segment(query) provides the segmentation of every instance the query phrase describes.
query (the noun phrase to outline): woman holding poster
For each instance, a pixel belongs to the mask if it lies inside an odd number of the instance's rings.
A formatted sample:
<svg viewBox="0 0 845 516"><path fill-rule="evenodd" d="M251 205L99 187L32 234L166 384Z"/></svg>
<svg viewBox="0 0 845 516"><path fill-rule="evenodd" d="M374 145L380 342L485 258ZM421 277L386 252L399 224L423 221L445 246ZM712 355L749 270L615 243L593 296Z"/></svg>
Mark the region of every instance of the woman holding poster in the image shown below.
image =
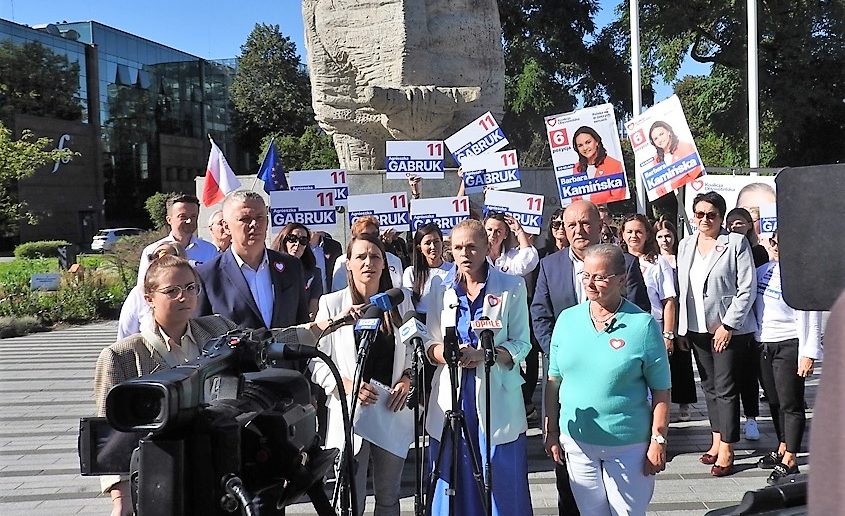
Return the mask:
<svg viewBox="0 0 845 516"><path fill-rule="evenodd" d="M573 175L586 174L590 179L619 174L624 174L624 168L621 162L608 155L601 137L591 126L581 126L574 134L573 142L579 159L573 170ZM582 198L589 200L595 204L607 203L626 199L626 193L624 189L616 189L607 191L594 193ZM577 200L583 197L573 197L572 200Z"/></svg>

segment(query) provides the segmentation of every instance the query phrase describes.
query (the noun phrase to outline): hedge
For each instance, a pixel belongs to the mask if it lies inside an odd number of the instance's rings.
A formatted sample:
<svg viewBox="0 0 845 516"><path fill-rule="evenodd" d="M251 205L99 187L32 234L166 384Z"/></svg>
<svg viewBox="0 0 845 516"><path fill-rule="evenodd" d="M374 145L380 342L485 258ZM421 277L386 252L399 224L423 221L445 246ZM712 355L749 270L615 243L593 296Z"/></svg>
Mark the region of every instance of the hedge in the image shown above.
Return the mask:
<svg viewBox="0 0 845 516"><path fill-rule="evenodd" d="M71 243L63 240L46 240L44 241L34 241L21 244L15 247L14 254L16 258L31 258L58 257L58 248L64 246L69 246Z"/></svg>

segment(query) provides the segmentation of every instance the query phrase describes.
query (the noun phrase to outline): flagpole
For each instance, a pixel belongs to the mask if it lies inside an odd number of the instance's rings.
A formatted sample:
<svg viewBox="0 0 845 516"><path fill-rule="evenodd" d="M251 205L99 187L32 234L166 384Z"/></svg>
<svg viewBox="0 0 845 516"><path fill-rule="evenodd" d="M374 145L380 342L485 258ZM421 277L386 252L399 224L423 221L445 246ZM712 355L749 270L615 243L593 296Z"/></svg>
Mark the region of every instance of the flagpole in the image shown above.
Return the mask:
<svg viewBox="0 0 845 516"><path fill-rule="evenodd" d="M638 0L630 0L630 9L631 55L632 95L632 115L635 117L641 114L642 107L642 95L640 55L639 8L639 4ZM635 172L635 180L637 189L636 196L636 203L637 213L646 214L647 210L647 201L646 190L643 179L639 173Z"/></svg>
<svg viewBox="0 0 845 516"><path fill-rule="evenodd" d="M759 154L760 150L759 135L758 63L757 8L757 0L747 0L747 17L748 31L747 54L748 92L749 128L749 152L751 175L758 175L754 169L759 168Z"/></svg>

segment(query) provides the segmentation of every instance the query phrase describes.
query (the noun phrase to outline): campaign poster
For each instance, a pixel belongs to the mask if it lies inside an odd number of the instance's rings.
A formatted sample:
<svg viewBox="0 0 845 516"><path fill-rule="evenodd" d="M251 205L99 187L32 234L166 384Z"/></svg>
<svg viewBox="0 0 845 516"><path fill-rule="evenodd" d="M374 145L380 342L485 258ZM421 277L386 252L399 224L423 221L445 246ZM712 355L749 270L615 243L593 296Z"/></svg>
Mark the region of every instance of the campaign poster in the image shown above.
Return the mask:
<svg viewBox="0 0 845 516"><path fill-rule="evenodd" d="M320 231L333 232L336 228L336 213L334 201L335 189L319 189L321 190L285 191L270 191L270 216L271 224L274 229L280 229L290 223L298 223L307 226L310 231Z"/></svg>
<svg viewBox="0 0 845 516"><path fill-rule="evenodd" d="M567 113L545 117L545 124L561 203L564 207L576 200L588 200L596 204L601 204L624 200L630 197L614 110L612 104L604 104Z"/></svg>
<svg viewBox="0 0 845 516"><path fill-rule="evenodd" d="M644 185L648 200L652 201L691 182L706 173L677 96L673 95L634 118L625 125L634 153L637 176Z"/></svg>
<svg viewBox="0 0 845 516"><path fill-rule="evenodd" d="M372 215L378 219L381 230L393 229L400 232L410 230L408 192L395 192L389 193L348 196L348 219L351 226L358 217Z"/></svg>
<svg viewBox="0 0 845 516"><path fill-rule="evenodd" d="M453 227L463 220L469 218L469 197L465 196L447 197L420 199L412 200L410 208L411 226L411 231L416 231L421 227L427 224L433 223L438 225L444 235L450 234Z"/></svg>
<svg viewBox="0 0 845 516"><path fill-rule="evenodd" d="M325 169L323 170L304 170L292 171L288 173L288 182L291 190L302 190L335 189L335 194L334 201L336 205L346 205L349 192L346 170L338 169Z"/></svg>
<svg viewBox="0 0 845 516"><path fill-rule="evenodd" d="M542 229L542 217L544 201L544 195L528 194L496 190L488 190L485 195L483 211L485 216L490 212L498 212L510 215L520 222L524 230L528 233L538 235Z"/></svg>
<svg viewBox="0 0 845 516"><path fill-rule="evenodd" d="M386 141L386 179L405 179L410 176L415 176L425 179L443 179L445 170L444 145L443 141Z"/></svg>
<svg viewBox="0 0 845 516"><path fill-rule="evenodd" d="M774 236L774 234L778 229L776 204L766 204L759 206L759 217L758 221L759 227L759 236L764 239L768 239Z"/></svg>
<svg viewBox="0 0 845 516"><path fill-rule="evenodd" d="M508 145L508 141L492 114L488 111L445 140L446 145L457 163L463 165L464 159L469 156L478 156L499 150Z"/></svg>
<svg viewBox="0 0 845 516"><path fill-rule="evenodd" d="M699 178L688 184L685 189L685 212L689 220L693 222L693 202L696 195L712 191L718 193L725 199L728 212L736 207L746 208L751 214L753 219L758 222L761 217L761 210L764 205L774 205L776 201L775 176L717 175L708 175ZM755 224L757 229L760 234L759 224Z"/></svg>
<svg viewBox="0 0 845 516"><path fill-rule="evenodd" d="M465 187L465 193L470 194L483 192L486 186L492 189L503 190L521 187L521 179L517 151L513 150L490 153L479 156L467 157L463 165L463 180Z"/></svg>

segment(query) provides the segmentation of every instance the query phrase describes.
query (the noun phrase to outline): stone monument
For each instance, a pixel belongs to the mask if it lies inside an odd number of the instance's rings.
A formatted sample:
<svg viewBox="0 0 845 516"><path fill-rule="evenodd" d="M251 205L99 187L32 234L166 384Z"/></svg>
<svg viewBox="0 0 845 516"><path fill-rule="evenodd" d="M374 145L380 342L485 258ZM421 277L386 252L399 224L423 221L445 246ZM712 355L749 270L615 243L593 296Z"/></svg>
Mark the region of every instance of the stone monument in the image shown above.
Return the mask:
<svg viewBox="0 0 845 516"><path fill-rule="evenodd" d="M332 136L342 167L351 170L383 169L386 140L437 140L444 139L488 110L498 117L502 114L504 98L504 65L501 27L496 0L302 0L302 6L314 113L319 125Z"/></svg>

